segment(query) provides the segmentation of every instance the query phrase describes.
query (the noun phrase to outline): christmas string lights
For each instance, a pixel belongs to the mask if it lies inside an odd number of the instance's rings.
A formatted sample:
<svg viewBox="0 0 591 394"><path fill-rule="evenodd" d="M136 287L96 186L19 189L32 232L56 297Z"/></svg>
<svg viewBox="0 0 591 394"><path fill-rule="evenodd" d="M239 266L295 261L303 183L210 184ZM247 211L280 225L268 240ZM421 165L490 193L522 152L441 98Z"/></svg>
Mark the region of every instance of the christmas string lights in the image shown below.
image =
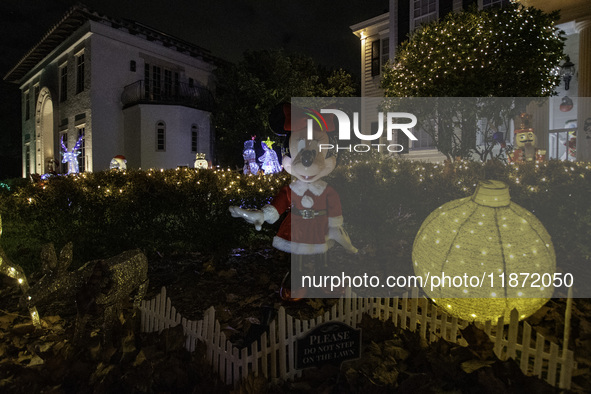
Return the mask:
<svg viewBox="0 0 591 394"><path fill-rule="evenodd" d="M17 282L21 289L22 293L26 295L29 289L29 285L26 276L24 272L20 266L12 263L10 261L5 254L1 247L0 250L0 273L12 278L16 279ZM35 306L29 306L29 311L33 325L36 327L41 327L39 314ZM0 216L0 237L2 233L2 220Z"/></svg>

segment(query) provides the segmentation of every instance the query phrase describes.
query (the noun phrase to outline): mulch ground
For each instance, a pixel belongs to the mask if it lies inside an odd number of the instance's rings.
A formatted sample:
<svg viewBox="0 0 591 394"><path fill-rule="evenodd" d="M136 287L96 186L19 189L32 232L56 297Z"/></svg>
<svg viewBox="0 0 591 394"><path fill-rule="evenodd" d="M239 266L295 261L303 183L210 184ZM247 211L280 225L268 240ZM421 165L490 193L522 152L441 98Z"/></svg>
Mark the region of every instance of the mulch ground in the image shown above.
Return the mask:
<svg viewBox="0 0 591 394"><path fill-rule="evenodd" d="M72 300L40 308L43 329L34 329L24 310L17 309L18 289L11 280L3 278L0 290L0 392L97 393L124 392L187 392L204 393L229 392L234 389L222 384L205 361L202 346L193 353L185 351L182 329L174 328L158 333L139 333L137 319L129 313L121 315L110 341L103 342L100 324L90 324L84 337L78 341L73 341L75 307ZM513 361L500 362L492 355L489 341L477 329L464 335L476 339L468 349L442 341L428 345L415 334L398 330L391 323L365 317L362 325L364 342L361 360L343 363L341 368L329 366L304 371L303 378L295 382L269 382L261 378L249 377L234 393L297 392L303 393L430 392L555 392L552 388L536 378L523 376ZM204 255L157 255L150 259L150 285L146 299L152 299L164 285L175 309L185 318L195 320L202 318L203 312L212 305L227 337L239 348L256 340L262 326L273 317L279 307L284 306L289 314L300 319L310 319L323 313L335 303L336 299L308 299L296 303L284 302L279 296L280 284L289 267L289 257L271 248L259 248L250 250L235 250L219 263ZM586 299L574 299L570 348L574 349L578 367L573 380L573 392L588 392L591 388L591 303ZM528 320L544 337L561 344L563 332L565 300L555 298Z"/></svg>

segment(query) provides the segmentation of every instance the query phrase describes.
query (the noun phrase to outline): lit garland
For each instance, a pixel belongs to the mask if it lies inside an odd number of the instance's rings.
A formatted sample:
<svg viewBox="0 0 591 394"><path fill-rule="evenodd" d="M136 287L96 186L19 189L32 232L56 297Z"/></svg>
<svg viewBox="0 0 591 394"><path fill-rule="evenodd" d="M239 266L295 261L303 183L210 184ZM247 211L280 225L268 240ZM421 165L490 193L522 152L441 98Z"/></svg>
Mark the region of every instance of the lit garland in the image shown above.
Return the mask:
<svg viewBox="0 0 591 394"><path fill-rule="evenodd" d="M20 266L10 262L1 248L0 249L0 273L12 278L16 279L24 295L26 295L29 289L28 281L24 272ZM41 326L39 314L35 306L29 306L29 311L31 318L32 322L36 328ZM0 237L2 233L2 221L0 216Z"/></svg>

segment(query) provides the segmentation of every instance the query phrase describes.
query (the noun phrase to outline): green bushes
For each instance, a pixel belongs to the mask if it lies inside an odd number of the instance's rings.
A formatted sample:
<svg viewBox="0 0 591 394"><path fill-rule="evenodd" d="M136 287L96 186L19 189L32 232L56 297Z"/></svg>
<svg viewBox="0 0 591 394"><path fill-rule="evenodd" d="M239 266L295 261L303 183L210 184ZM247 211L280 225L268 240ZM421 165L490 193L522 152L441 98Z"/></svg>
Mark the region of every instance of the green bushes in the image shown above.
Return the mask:
<svg viewBox="0 0 591 394"><path fill-rule="evenodd" d="M246 176L229 171L192 170L186 169L155 171L110 171L52 178L43 183L15 186L0 195L0 210L4 223L4 231L1 241L6 251L15 261L28 268L33 268L39 258L38 249L43 243L52 242L60 247L69 241L74 241L76 263L114 255L124 250L138 247L147 252L196 251L209 254L222 254L231 248L269 238L275 230L269 226L259 234L246 223L231 217L228 208L231 204L247 207L261 207L288 179L286 175L264 176Z"/></svg>
<svg viewBox="0 0 591 394"><path fill-rule="evenodd" d="M448 201L472 195L478 182L485 179L499 180L508 184L512 200L535 214L545 226L552 238L557 255L562 267L571 267L576 264L582 264L591 259L591 245L588 240L591 235L591 164L555 161L506 165L498 162L490 161L485 164L466 161L438 164L374 158L368 159L367 153L346 158L333 174L334 183L341 197L346 222L351 238L358 243L372 237L376 247L390 244L395 240L404 240L409 250L422 221L435 209ZM339 185L346 185L352 189L342 189Z"/></svg>
<svg viewBox="0 0 591 394"><path fill-rule="evenodd" d="M54 178L39 184L25 183L17 180L9 183L10 188L0 188L0 211L3 221L3 232L0 243L10 257L30 272L39 260L39 246L51 241L59 248L69 241L75 242L75 263L111 256L127 249L139 247L148 253L195 251L221 257L230 249L256 244L269 245L278 225L265 225L260 233L242 220L231 217L228 211L230 204L250 208L259 208L271 199L281 186L289 182L289 175L247 176L230 171L192 170L187 168L167 171L110 171ZM591 251L588 239L591 229L591 168L590 164L553 161L535 164L504 165L497 163L458 162L444 165L400 160L361 154L341 157L341 163L328 180L340 193L347 228L356 246L365 242L374 234L380 234L373 242L387 245L395 239L405 241L410 247L421 223L431 211L446 202L472 194L478 181L484 179L496 179L508 183L513 201L534 213L544 224L553 238L558 257L579 263L590 259Z"/></svg>

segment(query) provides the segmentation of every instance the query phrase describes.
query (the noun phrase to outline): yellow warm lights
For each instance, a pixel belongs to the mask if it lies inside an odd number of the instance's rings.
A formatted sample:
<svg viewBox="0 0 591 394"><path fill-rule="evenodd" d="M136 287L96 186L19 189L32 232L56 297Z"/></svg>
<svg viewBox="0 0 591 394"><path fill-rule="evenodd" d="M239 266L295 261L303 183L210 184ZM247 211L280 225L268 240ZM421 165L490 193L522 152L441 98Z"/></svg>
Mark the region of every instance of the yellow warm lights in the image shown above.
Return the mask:
<svg viewBox="0 0 591 394"><path fill-rule="evenodd" d="M22 292L26 294L29 288L28 282L24 273L21 267L17 265L10 263L4 254L0 247L0 273L12 278L16 279L21 288ZM40 327L40 321L38 312L35 306L30 306L29 310L33 324L37 327ZM0 216L0 236L2 233L2 221Z"/></svg>
<svg viewBox="0 0 591 394"><path fill-rule="evenodd" d="M517 308L522 319L529 316L541 307L552 295L554 287L542 287L531 280L520 281L510 280L512 273L524 278L523 274L554 274L556 265L556 258L549 234L538 219L529 211L510 201L508 186L498 181L486 181L479 184L474 195L444 204L429 215L422 225L415 239L412 254L415 273L421 276L474 277L471 283L465 280L431 287L429 283L424 284L425 293L450 314L466 320L489 321L496 322L502 315L508 323L511 310Z"/></svg>

